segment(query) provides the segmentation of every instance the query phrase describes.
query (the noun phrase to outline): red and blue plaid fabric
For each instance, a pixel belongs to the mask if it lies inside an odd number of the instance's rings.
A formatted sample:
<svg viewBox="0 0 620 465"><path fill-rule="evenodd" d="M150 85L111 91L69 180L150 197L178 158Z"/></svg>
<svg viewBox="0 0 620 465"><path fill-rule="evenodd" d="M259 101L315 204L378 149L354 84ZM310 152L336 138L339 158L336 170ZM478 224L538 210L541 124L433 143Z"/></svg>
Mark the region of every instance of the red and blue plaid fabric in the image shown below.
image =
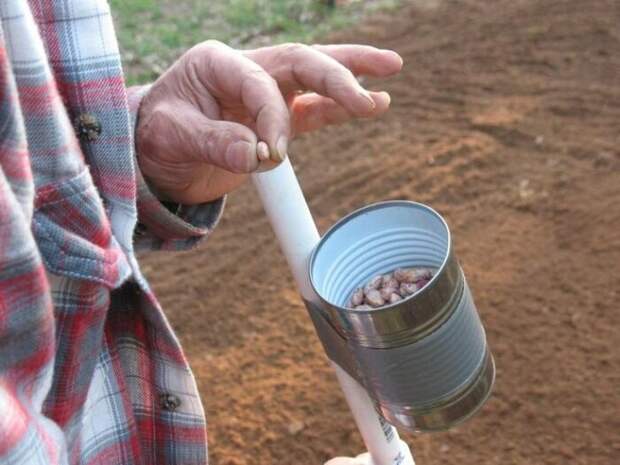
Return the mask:
<svg viewBox="0 0 620 465"><path fill-rule="evenodd" d="M134 251L139 248L176 249L192 246L214 227L223 209L223 200L180 209L175 216L152 195L135 166L133 134L138 105L147 88L125 89L110 9L104 0L0 0L0 464L100 464L104 465L203 464L207 461L205 417L194 379L177 340L139 268ZM141 223L140 234L135 234L137 221Z"/></svg>

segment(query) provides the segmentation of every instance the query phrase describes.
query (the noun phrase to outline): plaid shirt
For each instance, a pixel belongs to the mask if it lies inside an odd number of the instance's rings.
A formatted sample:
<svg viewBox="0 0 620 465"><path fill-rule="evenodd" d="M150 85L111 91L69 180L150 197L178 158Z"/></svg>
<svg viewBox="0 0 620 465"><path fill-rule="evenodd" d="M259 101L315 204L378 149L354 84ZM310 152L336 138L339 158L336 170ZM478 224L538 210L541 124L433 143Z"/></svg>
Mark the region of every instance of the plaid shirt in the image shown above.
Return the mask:
<svg viewBox="0 0 620 465"><path fill-rule="evenodd" d="M181 207L175 216L155 199L142 179L134 161L133 128L140 98L149 88L125 89L110 10L105 0L0 0L0 464L203 464L207 461L205 417L194 379L177 340L139 269L134 253L137 248L177 249L191 246L209 233L219 217L224 200L192 207ZM140 234L134 234L139 217Z"/></svg>

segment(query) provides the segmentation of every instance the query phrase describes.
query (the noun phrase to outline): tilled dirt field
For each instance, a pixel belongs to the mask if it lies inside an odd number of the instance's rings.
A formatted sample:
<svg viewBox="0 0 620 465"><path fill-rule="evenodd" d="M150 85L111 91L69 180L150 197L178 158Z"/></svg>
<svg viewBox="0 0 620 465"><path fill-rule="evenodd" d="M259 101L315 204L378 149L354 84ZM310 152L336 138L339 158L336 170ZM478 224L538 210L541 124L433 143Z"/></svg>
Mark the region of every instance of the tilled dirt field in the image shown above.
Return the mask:
<svg viewBox="0 0 620 465"><path fill-rule="evenodd" d="M401 76L387 83L394 107L384 119L330 129L295 142L291 152L311 208L322 231L349 211L373 201L404 198L428 203L445 215L452 229L457 252L475 296L498 367L496 391L478 417L448 433L406 437L419 465L432 464L617 464L620 457L620 4L615 0L565 1L420 1L332 38L337 41L365 42L398 50L407 63ZM197 250L175 254L154 254L141 260L180 337L194 369L208 413L211 462L216 465L249 464L312 465L338 454L356 454L364 449L253 189L249 186L230 196L226 215L211 239Z"/></svg>

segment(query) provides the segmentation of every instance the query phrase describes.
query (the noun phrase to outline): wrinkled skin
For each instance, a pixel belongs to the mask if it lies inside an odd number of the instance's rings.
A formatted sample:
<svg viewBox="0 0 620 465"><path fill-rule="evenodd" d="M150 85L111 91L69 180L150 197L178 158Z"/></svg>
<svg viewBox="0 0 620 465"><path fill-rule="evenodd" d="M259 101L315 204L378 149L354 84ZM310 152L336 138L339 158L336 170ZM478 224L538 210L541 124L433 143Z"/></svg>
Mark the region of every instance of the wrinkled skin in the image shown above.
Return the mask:
<svg viewBox="0 0 620 465"><path fill-rule="evenodd" d="M395 52L358 45L309 46L298 44L286 44L246 51L238 51L216 41L208 41L191 48L155 82L141 103L136 138L139 166L148 183L162 199L188 204L200 203L216 199L241 185L252 171L272 168L287 156L288 144L296 134L316 130L328 124L339 124L355 117L376 117L389 108L390 98L386 92L370 92L362 88L355 76L385 77L398 73L402 66L402 60Z"/></svg>

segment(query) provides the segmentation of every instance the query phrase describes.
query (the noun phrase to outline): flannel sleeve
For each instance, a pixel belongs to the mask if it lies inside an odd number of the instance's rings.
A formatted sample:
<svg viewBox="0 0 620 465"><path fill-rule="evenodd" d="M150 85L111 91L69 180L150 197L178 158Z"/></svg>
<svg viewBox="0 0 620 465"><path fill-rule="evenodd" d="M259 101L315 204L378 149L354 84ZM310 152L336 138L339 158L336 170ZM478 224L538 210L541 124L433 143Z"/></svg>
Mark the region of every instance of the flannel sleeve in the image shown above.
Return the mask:
<svg viewBox="0 0 620 465"><path fill-rule="evenodd" d="M172 204L160 201L149 187L141 173L136 159L135 161L137 189L137 199L138 221L134 234L134 245L137 250L181 250L191 248L210 233L216 226L221 216L225 202L225 197L206 203L195 205ZM143 97L149 91L150 85L129 87L127 90L131 122L135 131L138 119L138 111Z"/></svg>

